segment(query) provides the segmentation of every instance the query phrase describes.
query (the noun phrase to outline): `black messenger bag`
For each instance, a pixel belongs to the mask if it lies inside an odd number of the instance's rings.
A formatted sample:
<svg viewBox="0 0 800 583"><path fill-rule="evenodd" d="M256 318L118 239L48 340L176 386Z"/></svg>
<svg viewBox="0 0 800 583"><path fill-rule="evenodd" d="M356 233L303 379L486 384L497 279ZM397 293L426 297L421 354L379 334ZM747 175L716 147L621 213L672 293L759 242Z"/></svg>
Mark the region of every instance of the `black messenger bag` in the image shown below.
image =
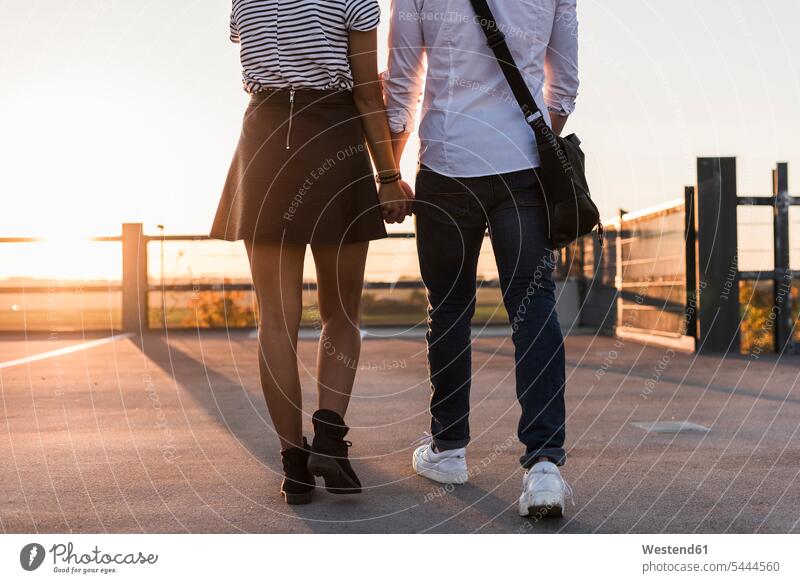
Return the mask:
<svg viewBox="0 0 800 583"><path fill-rule="evenodd" d="M488 5L486 0L470 0L491 49L528 123L534 132L540 158L539 179L544 192L548 217L549 237L555 248L562 248L597 227L599 244L603 244L603 230L598 209L591 199L585 173L585 157L580 147L580 141L575 133L563 138L554 133L548 126L510 52L503 33L499 28Z"/></svg>

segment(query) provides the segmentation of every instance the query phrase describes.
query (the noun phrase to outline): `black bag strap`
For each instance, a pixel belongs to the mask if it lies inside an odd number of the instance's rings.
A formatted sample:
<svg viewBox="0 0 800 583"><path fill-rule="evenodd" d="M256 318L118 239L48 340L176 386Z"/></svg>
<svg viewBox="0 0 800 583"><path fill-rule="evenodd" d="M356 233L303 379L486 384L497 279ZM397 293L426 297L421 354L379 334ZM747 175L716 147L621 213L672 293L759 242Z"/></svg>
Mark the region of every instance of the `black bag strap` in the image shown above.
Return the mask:
<svg viewBox="0 0 800 583"><path fill-rule="evenodd" d="M470 0L489 45L524 115L527 122L535 133L537 144L546 145L552 142L553 134L545 122L544 117L519 70L506 42L505 36L497 24L486 0Z"/></svg>

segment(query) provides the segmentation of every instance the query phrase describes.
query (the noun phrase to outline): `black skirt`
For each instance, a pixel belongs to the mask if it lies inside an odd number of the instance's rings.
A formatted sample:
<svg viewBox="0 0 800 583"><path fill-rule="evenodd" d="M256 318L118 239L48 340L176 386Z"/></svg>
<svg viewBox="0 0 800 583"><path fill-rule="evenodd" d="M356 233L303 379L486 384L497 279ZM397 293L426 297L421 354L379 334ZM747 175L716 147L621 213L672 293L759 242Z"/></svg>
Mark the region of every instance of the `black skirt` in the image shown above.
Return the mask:
<svg viewBox="0 0 800 583"><path fill-rule="evenodd" d="M379 206L377 191L359 114L349 91L269 90L253 95L244 116L242 132L230 168L210 234L214 238L232 241L239 240L292 243L344 244L367 241L387 237Z"/></svg>

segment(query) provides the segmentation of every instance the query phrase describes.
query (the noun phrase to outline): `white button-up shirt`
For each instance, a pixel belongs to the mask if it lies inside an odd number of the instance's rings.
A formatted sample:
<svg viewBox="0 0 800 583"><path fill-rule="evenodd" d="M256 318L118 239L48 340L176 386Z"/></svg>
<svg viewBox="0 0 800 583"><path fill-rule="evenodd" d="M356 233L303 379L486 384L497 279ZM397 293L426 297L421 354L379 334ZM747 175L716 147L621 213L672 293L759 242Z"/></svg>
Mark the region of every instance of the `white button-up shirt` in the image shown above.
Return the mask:
<svg viewBox="0 0 800 583"><path fill-rule="evenodd" d="M390 129L395 133L411 132L413 127L427 59L427 70L420 128L420 162L446 176L469 177L497 174L538 167L539 160L534 137L494 57L468 0L392 0L388 68L383 77ZM578 88L576 0L488 0L495 18L504 33L511 52L549 124L548 110L568 114L573 111Z"/></svg>

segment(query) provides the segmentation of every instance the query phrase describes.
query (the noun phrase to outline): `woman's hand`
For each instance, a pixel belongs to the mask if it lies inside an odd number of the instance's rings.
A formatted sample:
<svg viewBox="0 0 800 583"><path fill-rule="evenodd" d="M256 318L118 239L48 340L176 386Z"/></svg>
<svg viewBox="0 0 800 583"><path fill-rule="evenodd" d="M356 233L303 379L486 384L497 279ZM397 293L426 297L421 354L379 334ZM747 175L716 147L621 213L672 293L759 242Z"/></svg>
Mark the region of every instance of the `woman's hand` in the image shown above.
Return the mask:
<svg viewBox="0 0 800 583"><path fill-rule="evenodd" d="M380 202L382 215L386 223L402 223L409 211L410 205L409 198L401 180L386 184L380 184L378 188L378 194Z"/></svg>

